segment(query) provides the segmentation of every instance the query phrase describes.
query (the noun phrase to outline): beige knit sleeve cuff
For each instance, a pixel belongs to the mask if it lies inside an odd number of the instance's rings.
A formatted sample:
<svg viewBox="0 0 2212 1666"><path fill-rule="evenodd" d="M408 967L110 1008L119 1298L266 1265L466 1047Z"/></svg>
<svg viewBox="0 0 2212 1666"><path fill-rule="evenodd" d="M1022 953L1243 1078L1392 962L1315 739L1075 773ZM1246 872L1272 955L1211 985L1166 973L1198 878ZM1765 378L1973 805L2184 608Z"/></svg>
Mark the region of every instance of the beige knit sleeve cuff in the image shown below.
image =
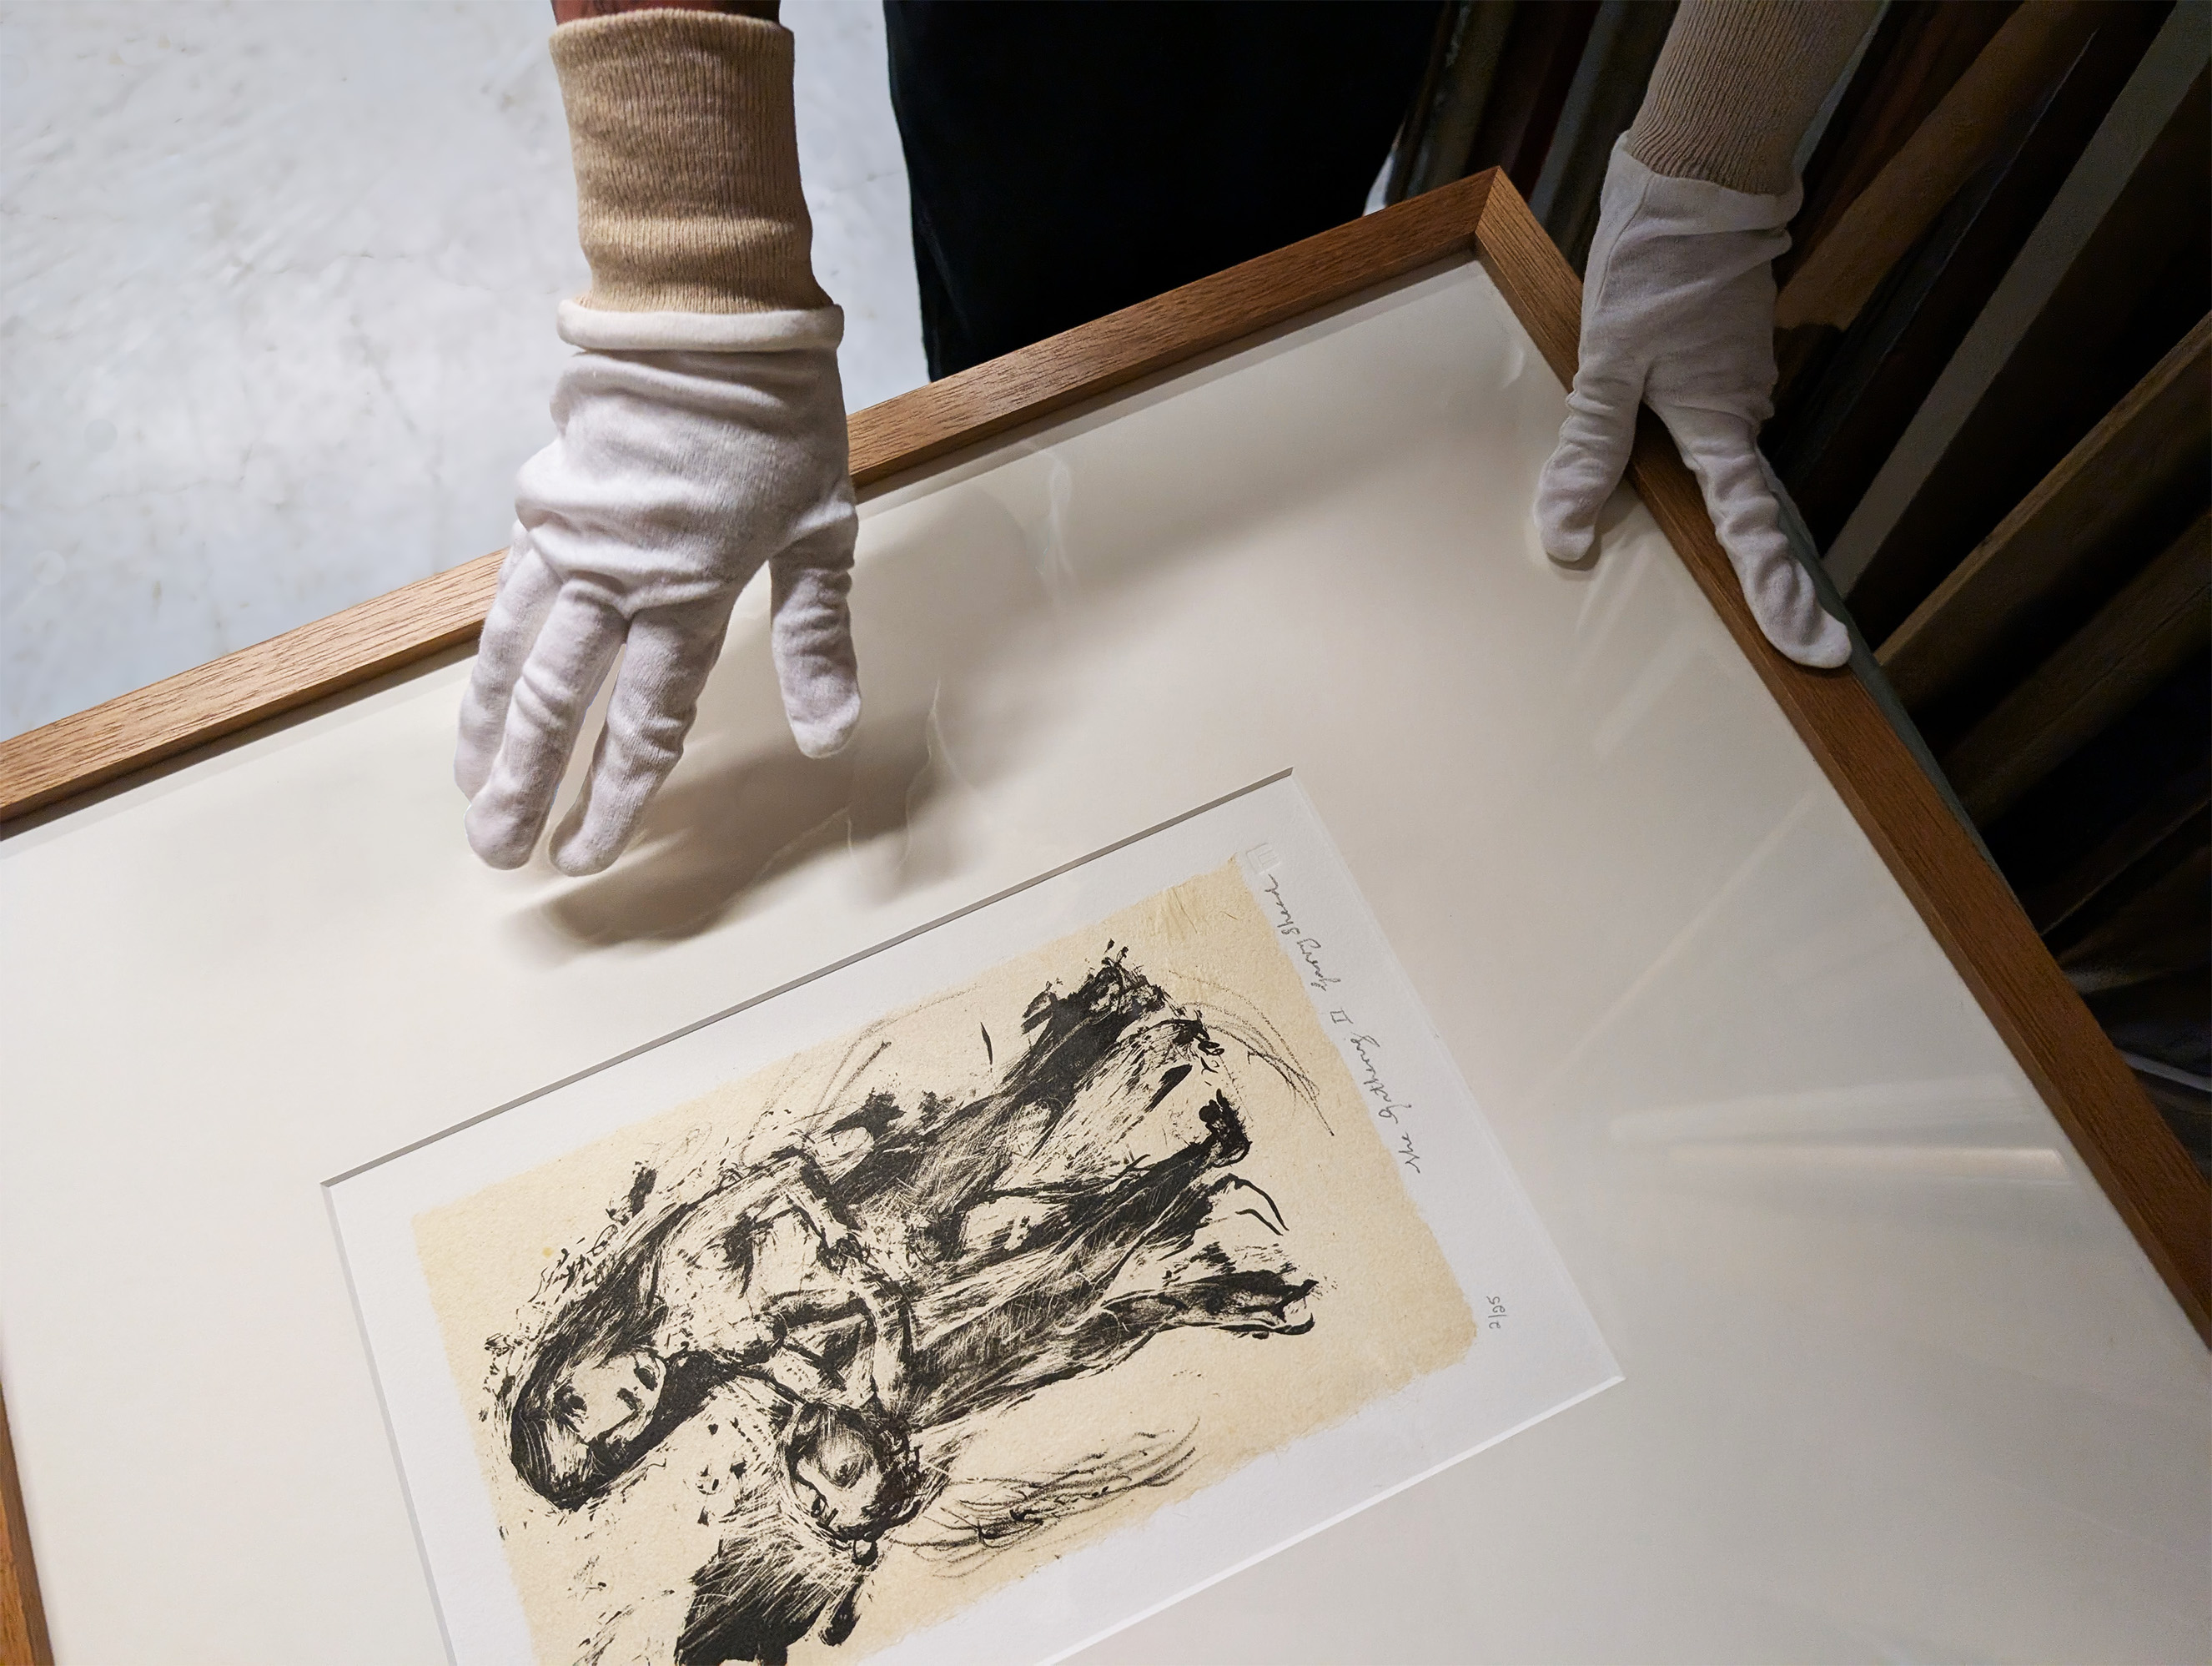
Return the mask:
<svg viewBox="0 0 2212 1666"><path fill-rule="evenodd" d="M1646 96L1626 138L1626 152L1658 174L1704 180L1749 194L1781 195L1796 183L1792 162L1797 145L1844 65L1880 10L1879 0L1683 0L1656 65Z"/></svg>
<svg viewBox="0 0 2212 1666"><path fill-rule="evenodd" d="M811 224L800 189L793 98L793 37L779 23L690 9L651 9L567 23L554 30L550 48L566 107L578 191L580 240L592 272L592 289L574 305L591 312L731 314L811 312L830 306L810 267Z"/></svg>

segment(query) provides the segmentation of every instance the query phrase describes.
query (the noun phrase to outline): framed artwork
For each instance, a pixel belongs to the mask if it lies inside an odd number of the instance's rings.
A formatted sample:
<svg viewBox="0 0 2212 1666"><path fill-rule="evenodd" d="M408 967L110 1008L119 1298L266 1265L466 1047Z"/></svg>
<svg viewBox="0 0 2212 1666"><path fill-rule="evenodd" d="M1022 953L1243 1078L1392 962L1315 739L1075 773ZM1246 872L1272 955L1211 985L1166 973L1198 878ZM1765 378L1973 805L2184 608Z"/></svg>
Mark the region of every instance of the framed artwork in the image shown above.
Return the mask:
<svg viewBox="0 0 2212 1666"><path fill-rule="evenodd" d="M0 1186L0 1643L10 1659L859 1658L1186 1661L1897 1653L2172 1657L2211 1623L2195 1560L2140 1549L2212 1538L2205 1479L2208 1189L1858 678L1787 664L1758 637L1688 474L1656 427L1644 432L1590 573L1550 569L1526 517L1575 355L1577 283L1508 184L1469 179L853 416L864 522L854 605L869 712L848 756L811 763L776 727L759 599L742 602L689 752L633 854L589 883L475 866L447 773L453 706L497 561L483 559L0 746L0 1046L11 1061ZM2085 1566L2112 1602L2066 1596Z"/></svg>

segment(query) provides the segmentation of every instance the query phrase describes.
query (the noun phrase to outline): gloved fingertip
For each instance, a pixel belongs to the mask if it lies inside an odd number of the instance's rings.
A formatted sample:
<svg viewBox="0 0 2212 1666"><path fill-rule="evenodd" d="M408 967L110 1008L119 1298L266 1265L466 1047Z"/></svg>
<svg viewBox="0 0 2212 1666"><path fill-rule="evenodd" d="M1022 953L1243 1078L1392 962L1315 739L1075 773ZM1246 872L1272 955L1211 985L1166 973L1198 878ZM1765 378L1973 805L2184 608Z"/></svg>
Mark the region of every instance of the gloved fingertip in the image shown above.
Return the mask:
<svg viewBox="0 0 2212 1666"><path fill-rule="evenodd" d="M635 842L665 771L642 776L612 767L603 757L549 841L548 855L553 867L566 878L587 878L610 869Z"/></svg>
<svg viewBox="0 0 2212 1666"><path fill-rule="evenodd" d="M594 776L556 828L548 842L548 858L555 870L568 878L587 878L610 867L628 845L635 821L612 812L605 795L594 790L603 784Z"/></svg>
<svg viewBox="0 0 2212 1666"><path fill-rule="evenodd" d="M568 878L587 878L606 871L622 853L623 845L579 836L556 842L549 851L550 859L556 870Z"/></svg>
<svg viewBox="0 0 2212 1666"><path fill-rule="evenodd" d="M858 683L848 666L817 664L807 668L790 667L784 679L786 711L792 733L801 753L811 758L828 758L844 750L856 732L862 709Z"/></svg>
<svg viewBox="0 0 2212 1666"><path fill-rule="evenodd" d="M501 872L516 870L527 863L536 843L536 829L522 827L511 814L502 813L481 814L474 804L465 819L465 830L471 848L485 865Z"/></svg>
<svg viewBox="0 0 2212 1666"><path fill-rule="evenodd" d="M836 756L848 747L858 728L859 712L856 701L848 716L826 722L793 718L790 726L800 752L808 758L821 759Z"/></svg>
<svg viewBox="0 0 2212 1666"><path fill-rule="evenodd" d="M533 844L521 842L504 834L480 835L471 828L468 836L471 849L485 866L499 871L512 871L525 866L530 857Z"/></svg>
<svg viewBox="0 0 2212 1666"><path fill-rule="evenodd" d="M1602 505L1602 496L1593 502L1561 489L1540 490L1533 514L1542 548L1552 561L1565 565L1579 565L1589 561L1595 549L1597 513Z"/></svg>
<svg viewBox="0 0 2212 1666"><path fill-rule="evenodd" d="M1587 563L1595 552L1597 520L1618 479L1585 453L1563 446L1547 465L1540 479L1533 513L1540 541L1547 556L1559 565L1577 566Z"/></svg>
<svg viewBox="0 0 2212 1666"><path fill-rule="evenodd" d="M1539 524L1540 538L1548 559L1561 566L1579 566L1586 564L1591 559L1595 542L1595 527L1591 526L1564 526L1548 524L1540 518Z"/></svg>
<svg viewBox="0 0 2212 1666"><path fill-rule="evenodd" d="M1798 663L1814 668L1834 669L1848 664L1851 653L1851 643L1848 631L1840 623L1823 611L1820 615L1820 626L1813 640L1795 651L1784 649Z"/></svg>

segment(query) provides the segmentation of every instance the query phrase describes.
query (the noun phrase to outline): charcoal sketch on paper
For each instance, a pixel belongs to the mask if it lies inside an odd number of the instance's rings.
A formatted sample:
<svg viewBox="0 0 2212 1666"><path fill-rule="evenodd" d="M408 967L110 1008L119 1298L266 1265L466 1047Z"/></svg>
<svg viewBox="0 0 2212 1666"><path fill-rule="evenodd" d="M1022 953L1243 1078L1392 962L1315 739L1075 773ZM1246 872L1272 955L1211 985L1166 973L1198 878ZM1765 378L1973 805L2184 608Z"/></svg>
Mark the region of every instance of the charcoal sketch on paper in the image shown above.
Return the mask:
<svg viewBox="0 0 2212 1666"><path fill-rule="evenodd" d="M458 1365L470 1352L457 1310L505 1321L473 1335L481 1444L525 1601L546 1657L709 1663L853 1657L1163 1502L1464 1352L1473 1322L1287 964L1234 870L1224 870L708 1102L589 1154L591 1227L562 1241L539 1228L541 1202L581 1203L580 1177L483 1195L417 1224ZM501 1308L478 1274L538 1240L539 1264Z"/></svg>

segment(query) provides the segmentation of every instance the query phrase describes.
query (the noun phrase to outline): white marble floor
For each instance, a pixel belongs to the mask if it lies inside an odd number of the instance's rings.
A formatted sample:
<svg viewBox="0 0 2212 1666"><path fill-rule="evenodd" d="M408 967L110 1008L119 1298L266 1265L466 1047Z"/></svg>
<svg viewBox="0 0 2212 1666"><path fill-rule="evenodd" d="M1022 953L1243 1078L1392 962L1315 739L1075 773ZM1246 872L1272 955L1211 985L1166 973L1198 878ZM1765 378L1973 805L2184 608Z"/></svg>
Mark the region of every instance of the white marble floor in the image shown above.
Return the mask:
<svg viewBox="0 0 2212 1666"><path fill-rule="evenodd" d="M0 736L15 733L493 549L505 541L514 468L550 434L545 398L564 347L552 332L555 303L584 284L564 125L546 48L547 0L14 0L0 6ZM869 0L785 0L798 45L797 119L820 277L849 316L842 368L854 409L924 380L903 167L888 98L880 9Z"/></svg>

